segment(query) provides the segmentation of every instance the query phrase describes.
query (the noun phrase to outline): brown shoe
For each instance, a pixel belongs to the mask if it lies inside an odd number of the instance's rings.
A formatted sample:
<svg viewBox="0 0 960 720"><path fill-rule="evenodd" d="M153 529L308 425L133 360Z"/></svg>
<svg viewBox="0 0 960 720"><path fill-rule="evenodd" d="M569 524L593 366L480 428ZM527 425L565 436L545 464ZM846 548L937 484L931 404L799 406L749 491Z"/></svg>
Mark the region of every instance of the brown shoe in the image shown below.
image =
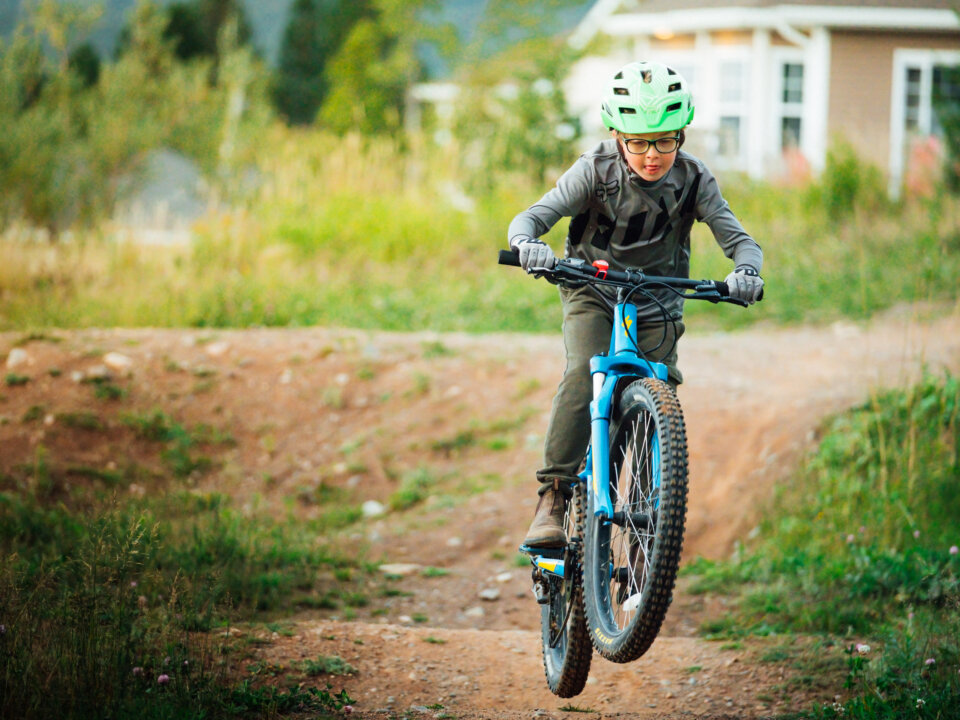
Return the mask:
<svg viewBox="0 0 960 720"><path fill-rule="evenodd" d="M564 547L567 542L564 527L565 507L566 501L562 493L557 489L551 488L542 494L538 503L535 516L524 540L523 544L530 547L547 548Z"/></svg>

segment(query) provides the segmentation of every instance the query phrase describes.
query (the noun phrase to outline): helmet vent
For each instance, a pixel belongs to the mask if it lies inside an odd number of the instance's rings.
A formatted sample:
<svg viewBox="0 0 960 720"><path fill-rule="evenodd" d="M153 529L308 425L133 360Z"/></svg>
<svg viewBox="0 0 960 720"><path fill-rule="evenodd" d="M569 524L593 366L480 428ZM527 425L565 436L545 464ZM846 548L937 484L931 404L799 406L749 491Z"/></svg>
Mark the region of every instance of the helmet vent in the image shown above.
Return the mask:
<svg viewBox="0 0 960 720"><path fill-rule="evenodd" d="M674 70L668 66L667 68L666 66L667 73L670 75L675 75L677 74L675 70Z"/></svg>
<svg viewBox="0 0 960 720"><path fill-rule="evenodd" d="M614 93L617 95L629 95L629 91L625 88L624 88L616 87L618 88L614 88Z"/></svg>
<svg viewBox="0 0 960 720"><path fill-rule="evenodd" d="M621 71L622 72L618 72L614 79L619 80L619 79L623 79L623 72Z"/></svg>
<svg viewBox="0 0 960 720"><path fill-rule="evenodd" d="M677 82L669 85L668 90L668 92L673 92L681 89L681 83Z"/></svg>
<svg viewBox="0 0 960 720"><path fill-rule="evenodd" d="M635 115L637 112L635 108L627 107L620 107L619 110L621 114L630 115Z"/></svg>
<svg viewBox="0 0 960 720"><path fill-rule="evenodd" d="M670 105L666 107L666 112L672 112L678 110L680 110L682 105L679 101Z"/></svg>
<svg viewBox="0 0 960 720"><path fill-rule="evenodd" d="M641 73L642 78L644 83L649 84L652 82L652 72L649 70L643 70Z"/></svg>

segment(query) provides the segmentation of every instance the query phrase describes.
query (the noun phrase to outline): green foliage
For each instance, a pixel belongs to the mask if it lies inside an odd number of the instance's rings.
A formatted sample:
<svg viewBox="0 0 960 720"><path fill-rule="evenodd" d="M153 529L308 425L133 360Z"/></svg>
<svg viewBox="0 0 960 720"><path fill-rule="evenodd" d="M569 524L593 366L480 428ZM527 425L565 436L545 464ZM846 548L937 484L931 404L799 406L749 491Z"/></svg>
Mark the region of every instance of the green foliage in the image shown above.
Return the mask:
<svg viewBox="0 0 960 720"><path fill-rule="evenodd" d="M428 468L421 467L404 475L398 490L389 497L389 505L395 510L404 510L420 503L426 499L432 486L436 484L436 480L433 474Z"/></svg>
<svg viewBox="0 0 960 720"><path fill-rule="evenodd" d="M321 0L295 0L290 12L290 19L285 30L278 70L274 82L273 97L278 110L291 124L311 124L329 89L329 81L325 73L327 63L337 52L357 21L371 12L370 5L367 1Z"/></svg>
<svg viewBox="0 0 960 720"><path fill-rule="evenodd" d="M325 66L325 78L329 89L320 108L319 120L322 125L340 134L355 130L367 135L378 136L394 134L401 130L407 88L421 76L421 65L416 52L417 43L437 33L419 17L428 0L371 0L363 15L355 20L335 53Z"/></svg>
<svg viewBox="0 0 960 720"><path fill-rule="evenodd" d="M304 673L311 677L321 675L346 675L355 673L356 669L338 655L326 656L322 655L313 660L309 659L302 662L300 666Z"/></svg>
<svg viewBox="0 0 960 720"><path fill-rule="evenodd" d="M561 83L569 69L572 58L569 50L557 40L533 40L515 47L494 62L485 62L462 80L463 88L454 119L454 130L461 164L475 183L483 187L505 172L518 174L542 185L570 165L577 155L575 148L579 132L578 121L567 114Z"/></svg>
<svg viewBox="0 0 960 720"><path fill-rule="evenodd" d="M166 145L197 159L203 167L230 170L249 127L265 118L263 72L236 40L243 32L230 24L219 37L216 83L211 85L211 61L177 62L172 41L164 37L168 17L155 5L143 0L134 12L123 51L114 63L102 64L81 45L70 52L72 36L95 23L97 11L49 1L40 3L8 44L0 44L0 148L0 227L18 220L46 229L52 238L73 226L92 226L110 214L143 165L147 152ZM239 93L247 99L247 109L236 116L229 101Z"/></svg>
<svg viewBox="0 0 960 720"><path fill-rule="evenodd" d="M717 637L799 632L875 638L870 644L884 649L880 660L865 656L867 650L849 652L851 700L811 711L814 717L899 718L918 711L917 698L924 700L922 716L934 717L958 691L956 667L959 658L957 612L960 605L960 555L955 520L960 509L960 380L949 375L939 378L928 376L912 388L878 394L863 406L835 418L825 430L818 450L780 492L774 507L753 544L726 563L698 561L684 571L697 577L693 591L739 593L736 612L703 626L702 631Z"/></svg>
<svg viewBox="0 0 960 720"><path fill-rule="evenodd" d="M826 165L820 182L812 186L808 192L810 202L823 208L829 220L836 222L857 213L872 215L888 206L886 184L882 173L879 168L866 162L848 142L838 141L833 143L827 154Z"/></svg>

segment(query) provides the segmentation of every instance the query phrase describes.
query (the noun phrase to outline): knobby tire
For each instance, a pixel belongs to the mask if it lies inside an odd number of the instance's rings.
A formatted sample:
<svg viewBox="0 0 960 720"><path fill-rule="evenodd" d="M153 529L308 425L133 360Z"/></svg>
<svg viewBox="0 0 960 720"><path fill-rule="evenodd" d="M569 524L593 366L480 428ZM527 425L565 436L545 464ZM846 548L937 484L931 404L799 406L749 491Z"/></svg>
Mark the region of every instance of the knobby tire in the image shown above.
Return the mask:
<svg viewBox="0 0 960 720"><path fill-rule="evenodd" d="M589 493L583 553L584 602L590 640L601 657L623 664L641 657L655 640L670 604L681 555L686 512L687 488L687 446L683 415L675 393L666 382L654 379L640 379L629 384L615 400L610 433L610 491L615 513L622 513L619 526L595 518L593 492ZM656 485L656 466L659 465L659 489Z"/></svg>
<svg viewBox="0 0 960 720"><path fill-rule="evenodd" d="M541 625L544 669L548 686L553 693L560 697L568 698L578 695L584 688L591 664L592 650L585 618L582 590L582 565L581 554L585 501L582 483L578 483L574 490L574 498L568 505L566 529L570 541L565 557L565 578L550 577L550 603L541 606Z"/></svg>

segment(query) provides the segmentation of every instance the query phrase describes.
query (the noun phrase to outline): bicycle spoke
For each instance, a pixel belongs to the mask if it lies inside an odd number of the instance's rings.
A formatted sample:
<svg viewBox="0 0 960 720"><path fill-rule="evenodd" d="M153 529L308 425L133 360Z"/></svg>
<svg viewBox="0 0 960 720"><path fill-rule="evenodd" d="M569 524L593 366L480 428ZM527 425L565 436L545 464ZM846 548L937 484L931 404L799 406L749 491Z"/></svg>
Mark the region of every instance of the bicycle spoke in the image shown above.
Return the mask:
<svg viewBox="0 0 960 720"><path fill-rule="evenodd" d="M651 554L655 532L655 522L638 526L634 520L635 513L653 519L659 489L655 485L652 452L652 440L656 434L650 413L642 413L634 421L628 437L629 443L618 448L622 463L614 471L611 484L612 498L615 511L624 514L623 526L610 526L609 552L614 570L610 583L610 589L615 623L622 628L628 625L640 601L630 599L641 595L646 584L652 558Z"/></svg>

